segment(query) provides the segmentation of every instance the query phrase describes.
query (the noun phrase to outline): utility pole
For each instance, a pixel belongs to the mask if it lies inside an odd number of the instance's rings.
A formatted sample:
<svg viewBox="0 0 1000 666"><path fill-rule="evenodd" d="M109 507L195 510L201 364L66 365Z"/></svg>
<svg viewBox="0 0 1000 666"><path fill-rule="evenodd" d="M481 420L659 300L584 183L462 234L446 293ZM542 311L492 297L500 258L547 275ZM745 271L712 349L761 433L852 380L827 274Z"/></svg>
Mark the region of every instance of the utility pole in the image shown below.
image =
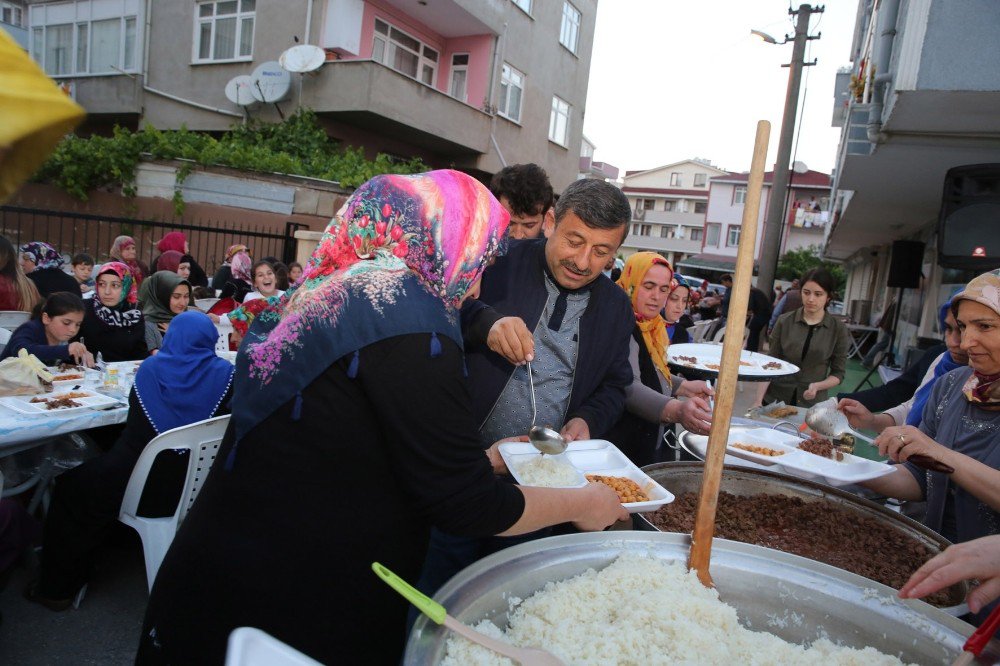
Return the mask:
<svg viewBox="0 0 1000 666"><path fill-rule="evenodd" d="M784 209L788 190L790 172L789 168L803 67L815 65L816 59L809 63L804 62L806 42L821 37L808 35L809 22L812 14L824 12L823 6L814 7L802 3L796 10L789 9L789 14L797 16L791 63L782 66L790 68L776 162L763 234L757 286L766 294L772 293L782 234L786 222ZM785 41L790 41L787 35Z"/></svg>

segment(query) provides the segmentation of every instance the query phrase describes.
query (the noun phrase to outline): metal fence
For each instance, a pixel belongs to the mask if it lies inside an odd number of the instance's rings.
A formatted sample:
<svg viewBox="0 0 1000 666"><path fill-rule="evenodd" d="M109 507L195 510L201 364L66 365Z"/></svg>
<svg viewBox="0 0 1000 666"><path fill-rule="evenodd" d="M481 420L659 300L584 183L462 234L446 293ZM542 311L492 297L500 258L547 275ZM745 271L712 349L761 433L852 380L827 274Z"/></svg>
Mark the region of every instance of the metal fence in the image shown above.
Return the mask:
<svg viewBox="0 0 1000 666"><path fill-rule="evenodd" d="M294 231L307 225L287 221L281 234L273 229L229 222L175 223L11 206L0 206L0 233L16 246L26 242L41 241L50 244L63 254L71 256L77 253L88 253L99 263L108 259L108 253L115 238L121 234L135 238L139 259L152 267L152 261L160 254L154 245L169 231L183 231L188 241L190 253L210 276L222 262L229 246L236 244L245 244L250 248L255 259L273 256L287 263L295 259Z"/></svg>

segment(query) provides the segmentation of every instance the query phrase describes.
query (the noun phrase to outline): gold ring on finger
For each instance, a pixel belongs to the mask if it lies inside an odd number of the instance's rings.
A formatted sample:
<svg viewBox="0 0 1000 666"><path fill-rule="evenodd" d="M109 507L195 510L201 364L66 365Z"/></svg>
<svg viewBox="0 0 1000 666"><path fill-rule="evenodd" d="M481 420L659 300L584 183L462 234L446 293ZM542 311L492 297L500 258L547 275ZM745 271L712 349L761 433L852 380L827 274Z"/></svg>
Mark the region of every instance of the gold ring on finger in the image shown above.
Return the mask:
<svg viewBox="0 0 1000 666"><path fill-rule="evenodd" d="M897 437L901 443L901 444L905 444L907 442L906 441L903 434L898 434Z"/></svg>

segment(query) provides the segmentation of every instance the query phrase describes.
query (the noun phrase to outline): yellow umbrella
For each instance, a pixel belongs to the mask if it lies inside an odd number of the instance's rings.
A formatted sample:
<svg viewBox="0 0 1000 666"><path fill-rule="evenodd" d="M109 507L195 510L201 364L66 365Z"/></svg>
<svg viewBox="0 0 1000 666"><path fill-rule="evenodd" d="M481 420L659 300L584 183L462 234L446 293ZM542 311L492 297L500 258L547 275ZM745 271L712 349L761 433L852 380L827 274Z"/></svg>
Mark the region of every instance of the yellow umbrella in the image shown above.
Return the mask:
<svg viewBox="0 0 1000 666"><path fill-rule="evenodd" d="M7 199L37 170L64 135L78 125L85 116L85 111L61 90L5 31L0 30L0 204Z"/></svg>

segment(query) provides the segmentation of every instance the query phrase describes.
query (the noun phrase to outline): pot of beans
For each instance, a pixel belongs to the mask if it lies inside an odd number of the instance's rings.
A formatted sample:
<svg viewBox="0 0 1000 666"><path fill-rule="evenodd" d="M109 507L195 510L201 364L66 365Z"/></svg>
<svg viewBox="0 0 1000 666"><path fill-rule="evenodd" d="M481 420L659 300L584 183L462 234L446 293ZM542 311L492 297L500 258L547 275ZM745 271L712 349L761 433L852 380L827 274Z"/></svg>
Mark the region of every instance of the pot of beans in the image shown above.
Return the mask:
<svg viewBox="0 0 1000 666"><path fill-rule="evenodd" d="M729 466L724 469L717 508L715 537L762 546L818 561L845 570L898 590L918 567L951 544L948 540L921 524L881 505L838 488L765 470ZM691 533L702 475L702 463L674 462L650 465L642 468L649 476L674 493L675 501L653 512L638 514L638 526L664 532ZM970 586L963 581L929 597L929 603L959 617L969 611L964 601Z"/></svg>
<svg viewBox="0 0 1000 666"><path fill-rule="evenodd" d="M839 568L769 548L722 539L713 544L711 569L716 588L705 588L685 565L691 544L689 535L642 531L615 531L550 537L510 547L483 559L454 576L433 598L458 620L496 638L521 646L547 649L567 664L741 664L745 663L885 665L951 663L974 627L922 601L896 599L894 589ZM501 664L496 655L421 617L410 634L403 663L455 665ZM1000 643L992 641L978 663L995 663L1000 657Z"/></svg>

